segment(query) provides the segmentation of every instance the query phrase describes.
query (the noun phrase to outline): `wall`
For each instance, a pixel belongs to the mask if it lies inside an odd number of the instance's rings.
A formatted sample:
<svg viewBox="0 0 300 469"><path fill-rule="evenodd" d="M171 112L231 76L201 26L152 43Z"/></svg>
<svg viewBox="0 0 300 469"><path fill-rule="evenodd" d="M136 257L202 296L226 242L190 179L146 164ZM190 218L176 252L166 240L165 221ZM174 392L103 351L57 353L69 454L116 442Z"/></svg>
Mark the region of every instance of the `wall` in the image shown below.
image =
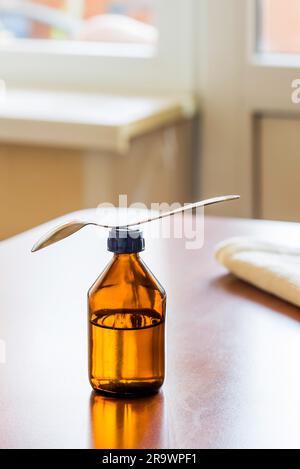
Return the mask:
<svg viewBox="0 0 300 469"><path fill-rule="evenodd" d="M295 221L299 222L300 218L300 154L299 150L300 146L300 119L296 118L280 117L264 117L258 121L259 141L257 148L257 174L259 183L257 189L259 193L258 216L262 218L271 219Z"/></svg>
<svg viewBox="0 0 300 469"><path fill-rule="evenodd" d="M149 205L153 202L189 202L193 200L192 170L194 122L186 121L141 137L133 141L128 156L102 152L73 150L5 144L0 144L0 211L1 223L0 238L3 239L69 212L84 208L95 207L100 203L107 202L118 204L118 194L128 194L128 202L142 202Z"/></svg>
<svg viewBox="0 0 300 469"><path fill-rule="evenodd" d="M1 239L5 238L55 217L74 210L83 206L83 183L82 179L83 161L80 152L61 149L52 149L0 144L0 212L1 224L0 235Z"/></svg>

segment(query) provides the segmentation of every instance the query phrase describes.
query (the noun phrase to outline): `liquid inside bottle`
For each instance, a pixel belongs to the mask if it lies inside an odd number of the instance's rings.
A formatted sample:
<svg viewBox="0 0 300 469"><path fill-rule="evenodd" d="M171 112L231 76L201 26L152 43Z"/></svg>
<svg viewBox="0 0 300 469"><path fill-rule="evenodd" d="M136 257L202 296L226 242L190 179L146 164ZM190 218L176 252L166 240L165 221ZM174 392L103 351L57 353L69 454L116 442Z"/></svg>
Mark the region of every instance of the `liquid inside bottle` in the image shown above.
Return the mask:
<svg viewBox="0 0 300 469"><path fill-rule="evenodd" d="M166 295L163 288L143 262L139 255L144 246L144 241L141 233L137 231L138 235L134 240L114 238L108 242L109 250L115 253L113 260L96 282L89 292L89 366L90 382L94 390L106 393L114 394L131 395L155 392L161 387L164 381L165 367L165 323Z"/></svg>
<svg viewBox="0 0 300 469"><path fill-rule="evenodd" d="M165 324L157 312L150 310L141 310L137 312L126 310L107 311L101 310L92 315L90 323L91 351L91 380L94 387L101 390L120 394L127 393L136 394L159 389L164 379L164 346Z"/></svg>

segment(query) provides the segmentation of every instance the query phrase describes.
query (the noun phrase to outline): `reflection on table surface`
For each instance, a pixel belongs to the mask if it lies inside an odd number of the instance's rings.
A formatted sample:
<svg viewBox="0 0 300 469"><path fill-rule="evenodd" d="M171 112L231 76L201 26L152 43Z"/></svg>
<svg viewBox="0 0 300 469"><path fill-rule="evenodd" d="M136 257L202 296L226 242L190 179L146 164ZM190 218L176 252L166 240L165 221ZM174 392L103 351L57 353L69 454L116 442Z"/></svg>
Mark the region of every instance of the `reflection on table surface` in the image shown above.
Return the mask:
<svg viewBox="0 0 300 469"><path fill-rule="evenodd" d="M118 398L112 398L92 393L91 398L91 429L92 447L98 449L136 449L167 448L167 434L166 415L164 403L164 397L162 393L141 398L122 399Z"/></svg>

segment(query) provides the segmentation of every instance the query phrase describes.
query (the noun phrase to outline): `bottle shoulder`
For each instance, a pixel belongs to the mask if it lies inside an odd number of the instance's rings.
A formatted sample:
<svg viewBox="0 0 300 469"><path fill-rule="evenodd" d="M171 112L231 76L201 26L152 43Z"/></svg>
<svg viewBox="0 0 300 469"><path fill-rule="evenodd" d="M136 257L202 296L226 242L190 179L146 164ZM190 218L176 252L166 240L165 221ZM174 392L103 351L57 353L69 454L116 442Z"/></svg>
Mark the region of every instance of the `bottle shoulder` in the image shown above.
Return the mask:
<svg viewBox="0 0 300 469"><path fill-rule="evenodd" d="M163 286L162 285L153 273L141 258L140 260L140 264L141 268L144 272L145 276L150 283L153 288L160 292L162 298L166 298L166 292Z"/></svg>
<svg viewBox="0 0 300 469"><path fill-rule="evenodd" d="M124 259L125 258L115 257L111 261L100 275L91 288L89 292L90 295L102 289L112 288L116 289L125 287L133 284L142 288L158 292L162 299L166 298L166 293L163 287L145 263L140 257L136 258L135 257Z"/></svg>
<svg viewBox="0 0 300 469"><path fill-rule="evenodd" d="M103 285L107 284L107 278L110 272L111 268L113 264L114 259L112 259L106 266L104 269L97 278L89 290L89 294L91 294L95 292Z"/></svg>

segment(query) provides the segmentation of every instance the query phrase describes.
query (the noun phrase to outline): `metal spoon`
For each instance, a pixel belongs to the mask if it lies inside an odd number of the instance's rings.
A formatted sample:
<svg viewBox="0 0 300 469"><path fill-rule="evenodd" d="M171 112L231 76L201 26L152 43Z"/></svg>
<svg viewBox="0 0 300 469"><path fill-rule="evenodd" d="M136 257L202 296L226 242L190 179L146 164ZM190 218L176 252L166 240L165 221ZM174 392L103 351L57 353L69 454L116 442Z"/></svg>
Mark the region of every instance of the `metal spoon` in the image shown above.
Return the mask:
<svg viewBox="0 0 300 469"><path fill-rule="evenodd" d="M112 229L116 228L127 229L131 227L135 227L143 224L175 215L187 211L198 208L238 199L241 197L237 195L231 195L229 196L225 196L208 199L184 206L169 212L164 212L151 218L149 218L123 226L103 225L93 222L73 221L60 226L43 236L32 248L32 252L36 252L62 240L74 234L85 227L90 225L108 229Z"/></svg>

